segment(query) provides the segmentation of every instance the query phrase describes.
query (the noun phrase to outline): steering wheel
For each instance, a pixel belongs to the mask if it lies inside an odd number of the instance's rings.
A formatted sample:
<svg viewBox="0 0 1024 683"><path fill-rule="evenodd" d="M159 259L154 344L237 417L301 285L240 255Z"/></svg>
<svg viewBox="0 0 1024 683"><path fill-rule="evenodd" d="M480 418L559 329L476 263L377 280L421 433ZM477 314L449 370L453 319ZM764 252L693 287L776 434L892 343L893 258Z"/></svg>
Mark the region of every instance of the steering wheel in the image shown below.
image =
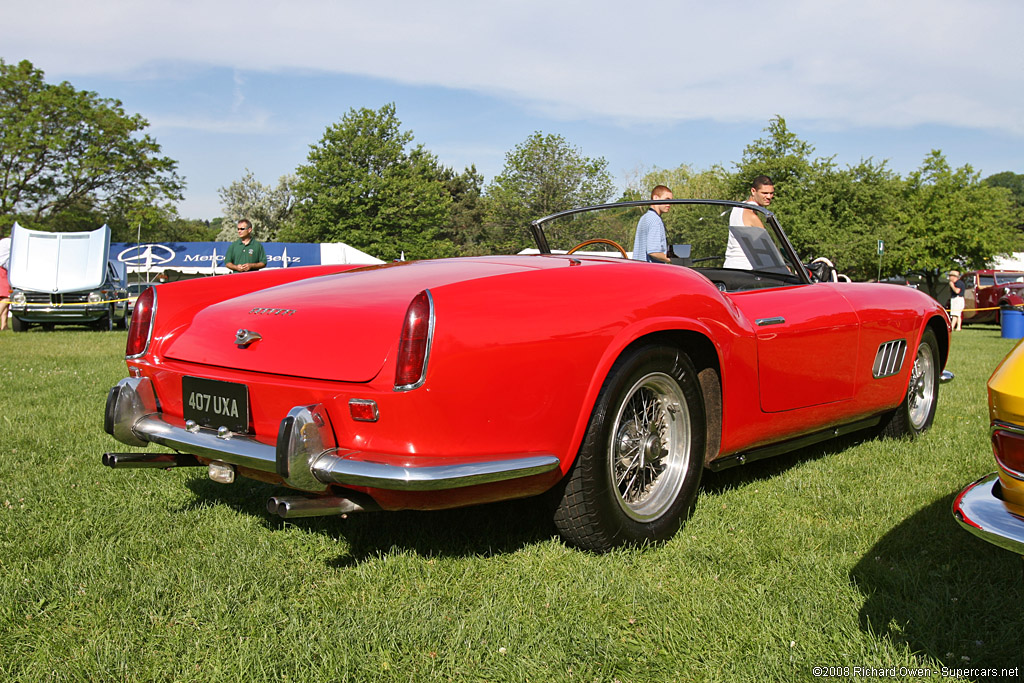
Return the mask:
<svg viewBox="0 0 1024 683"><path fill-rule="evenodd" d="M583 242L568 250L567 254L572 254L584 247L595 244L602 244L614 247L621 255L623 259L628 259L627 253L623 247L613 240L601 238L595 238Z"/></svg>

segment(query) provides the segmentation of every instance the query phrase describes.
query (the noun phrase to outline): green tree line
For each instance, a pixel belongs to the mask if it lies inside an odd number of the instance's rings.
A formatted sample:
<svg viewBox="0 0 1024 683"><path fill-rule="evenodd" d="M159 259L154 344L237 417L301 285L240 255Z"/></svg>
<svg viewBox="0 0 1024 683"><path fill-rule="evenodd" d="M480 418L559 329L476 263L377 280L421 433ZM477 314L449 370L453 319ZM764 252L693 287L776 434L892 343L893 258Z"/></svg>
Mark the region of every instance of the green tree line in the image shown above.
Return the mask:
<svg viewBox="0 0 1024 683"><path fill-rule="evenodd" d="M953 169L939 150L932 150L917 170L902 178L884 162L866 159L853 166L839 166L833 157L816 156L814 147L789 130L783 117L773 118L730 171L723 167L648 169L619 192L603 158L588 156L560 135L535 132L506 154L504 169L487 184L473 165L460 172L445 166L401 125L395 105L349 110L311 146L306 162L271 186L262 183L249 172L219 190L225 216L210 222L182 219L173 208L185 186L173 160L163 157L143 118L126 114L119 102L76 90L68 84L50 85L28 61L11 66L0 61L0 220L51 230L82 230L106 221L118 241L234 239L233 222L244 216L253 221L259 240L345 243L384 259L511 253L532 245L527 227L534 218L581 205L647 197L654 184L668 184L677 197L744 199L752 178L763 173L774 180L777 195L771 207L804 258L825 256L856 280L914 271L936 272L953 266L982 267L996 255L1023 249L1024 176L1007 171L983 179L968 165Z"/></svg>

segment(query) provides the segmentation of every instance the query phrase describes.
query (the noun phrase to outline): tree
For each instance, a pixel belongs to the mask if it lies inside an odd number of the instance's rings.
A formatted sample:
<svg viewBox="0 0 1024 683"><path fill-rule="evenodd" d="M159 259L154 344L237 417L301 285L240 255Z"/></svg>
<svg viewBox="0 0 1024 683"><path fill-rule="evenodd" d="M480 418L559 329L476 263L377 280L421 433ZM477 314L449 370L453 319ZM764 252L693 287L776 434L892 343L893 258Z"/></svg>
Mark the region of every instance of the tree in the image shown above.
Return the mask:
<svg viewBox="0 0 1024 683"><path fill-rule="evenodd" d="M854 166L841 169L830 163L819 161L812 164L808 176L810 182L800 192L802 200L799 204L789 203L784 222L796 249L808 260L821 256L829 258L839 270L854 279L863 280L872 279L878 276L878 240L882 240L888 249L899 242L903 227L900 217L903 182L885 163L867 159Z"/></svg>
<svg viewBox="0 0 1024 683"><path fill-rule="evenodd" d="M490 206L488 218L492 244L501 252L517 251L532 244L528 231L529 221L560 211L585 205L607 202L613 196L614 186L605 158L588 158L559 135L536 132L507 154L504 169L487 188L486 193Z"/></svg>
<svg viewBox="0 0 1024 683"><path fill-rule="evenodd" d="M180 198L184 183L176 174L176 162L160 155L160 147L152 137L141 133L149 124L142 116L125 114L119 101L100 97L95 93L77 90L66 81L55 86L45 83L43 73L26 60L12 66L0 60L0 216L17 218L36 227L65 228L64 219L75 221L87 215L111 216L123 208L143 202L155 206L167 206Z"/></svg>
<svg viewBox="0 0 1024 683"><path fill-rule="evenodd" d="M783 117L775 116L764 130L768 136L753 141L745 148L742 160L736 165L737 169L730 182L730 198L744 200L748 197L752 179L759 175L768 175L773 181L776 192L776 201L782 206L798 202L800 191L806 187L815 164L810 158L815 148L809 143L802 140L789 130ZM819 167L830 165L831 159L820 159L816 162Z"/></svg>
<svg viewBox="0 0 1024 683"><path fill-rule="evenodd" d="M486 241L487 234L483 224L487 210L487 203L482 191L483 185L483 177L473 165L460 174L456 174L453 169L445 168L442 172L443 181L451 200L448 223L444 231L444 236L454 244L462 255L483 255L489 251Z"/></svg>
<svg viewBox="0 0 1024 683"><path fill-rule="evenodd" d="M218 192L224 211L224 223L216 239L230 241L237 239L236 226L238 221L245 218L252 222L254 236L261 241L274 241L279 231L286 225L292 214L295 204L295 193L296 177L292 175L281 176L276 187L263 184L256 179L252 172L246 169L246 173L241 180L232 182L229 186L219 188Z"/></svg>
<svg viewBox="0 0 1024 683"><path fill-rule="evenodd" d="M732 182L733 196L745 198L751 179L762 173L772 178L778 195L769 208L777 214L798 253L807 258L826 255L841 270L856 279L876 278L879 269L878 240L885 242L882 275L918 270L932 276L953 266L982 267L997 254L1010 251L1015 243L1010 198L1008 190L981 183L970 166L952 170L939 150L931 152L919 170L903 180L883 163L863 159L858 165L840 169L831 157L811 159L814 148L790 131L781 117L774 117L765 130L769 134L747 146Z"/></svg>
<svg viewBox="0 0 1024 683"><path fill-rule="evenodd" d="M989 176L982 181L985 185L993 187L1000 187L1008 189L1012 196L1014 203L1019 207L1024 207L1024 174L1018 174L1008 171L1006 171Z"/></svg>
<svg viewBox="0 0 1024 683"><path fill-rule="evenodd" d="M1012 251L1019 239L1014 227L1012 201L1005 189L982 184L969 164L953 170L939 150L933 150L918 169L907 178L904 191L902 223L905 227L904 237L888 257L900 271L917 270L936 273L954 266L969 268L984 268L995 255Z"/></svg>
<svg viewBox="0 0 1024 683"><path fill-rule="evenodd" d="M448 219L451 198L445 186L443 175L435 157L420 145L414 146L412 132L402 132L393 103L378 109L351 109L340 122L329 126L319 144L311 147L307 164L297 169L295 220L279 232L278 239L284 241L342 241L385 260L397 258L401 255L416 258L454 255L454 245L439 236Z"/></svg>
<svg viewBox="0 0 1024 683"><path fill-rule="evenodd" d="M1014 217L1013 224L1019 232L1024 233L1024 175L1006 171L988 177L981 182L986 186L1003 188L1009 192L1014 206ZM1021 233L1018 248L1024 248L1024 234Z"/></svg>
<svg viewBox="0 0 1024 683"><path fill-rule="evenodd" d="M672 190L675 198L710 199L721 199L729 195L729 186L732 179L721 166L716 165L704 171L694 171L690 166L683 164L674 169L663 169L656 167L643 172L639 180L631 181L622 197L623 201L650 199L651 191L658 185L665 185ZM639 169L636 175L641 175Z"/></svg>

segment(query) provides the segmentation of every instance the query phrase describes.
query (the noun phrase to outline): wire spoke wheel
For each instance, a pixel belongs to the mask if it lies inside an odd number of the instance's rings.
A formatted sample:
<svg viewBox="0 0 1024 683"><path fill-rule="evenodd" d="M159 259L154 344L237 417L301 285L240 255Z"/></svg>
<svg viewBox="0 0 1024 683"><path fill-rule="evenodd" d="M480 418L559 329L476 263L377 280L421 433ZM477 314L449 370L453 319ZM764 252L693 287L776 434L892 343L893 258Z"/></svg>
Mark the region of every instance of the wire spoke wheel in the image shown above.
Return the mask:
<svg viewBox="0 0 1024 683"><path fill-rule="evenodd" d="M935 360L931 346L927 344L920 344L915 359L914 365L912 369L907 398L908 416L912 428L916 431L922 430L926 424L936 398L935 383Z"/></svg>
<svg viewBox="0 0 1024 683"><path fill-rule="evenodd" d="M674 534L692 510L703 472L706 440L704 398L694 363L682 349L652 344L631 349L620 357L611 368L595 404L588 427L573 467L558 487L554 521L564 539L577 547L603 552L616 547L663 542Z"/></svg>
<svg viewBox="0 0 1024 683"><path fill-rule="evenodd" d="M658 372L641 377L629 390L616 416L608 447L610 478L617 491L618 503L627 516L641 522L658 517L671 507L678 497L690 457L691 426L685 398L678 384L671 376Z"/></svg>

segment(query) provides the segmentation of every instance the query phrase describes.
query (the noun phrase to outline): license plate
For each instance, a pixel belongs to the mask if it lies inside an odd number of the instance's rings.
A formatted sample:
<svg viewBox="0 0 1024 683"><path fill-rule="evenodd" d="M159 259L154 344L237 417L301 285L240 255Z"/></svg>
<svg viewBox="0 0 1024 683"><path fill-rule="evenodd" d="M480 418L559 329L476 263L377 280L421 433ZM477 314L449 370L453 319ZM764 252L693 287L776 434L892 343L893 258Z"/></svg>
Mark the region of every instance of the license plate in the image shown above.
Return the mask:
<svg viewBox="0 0 1024 683"><path fill-rule="evenodd" d="M194 377L184 376L182 380L183 415L186 420L192 420L202 426L214 428L225 427L235 433L246 433L249 429L249 411L248 390L246 385Z"/></svg>

